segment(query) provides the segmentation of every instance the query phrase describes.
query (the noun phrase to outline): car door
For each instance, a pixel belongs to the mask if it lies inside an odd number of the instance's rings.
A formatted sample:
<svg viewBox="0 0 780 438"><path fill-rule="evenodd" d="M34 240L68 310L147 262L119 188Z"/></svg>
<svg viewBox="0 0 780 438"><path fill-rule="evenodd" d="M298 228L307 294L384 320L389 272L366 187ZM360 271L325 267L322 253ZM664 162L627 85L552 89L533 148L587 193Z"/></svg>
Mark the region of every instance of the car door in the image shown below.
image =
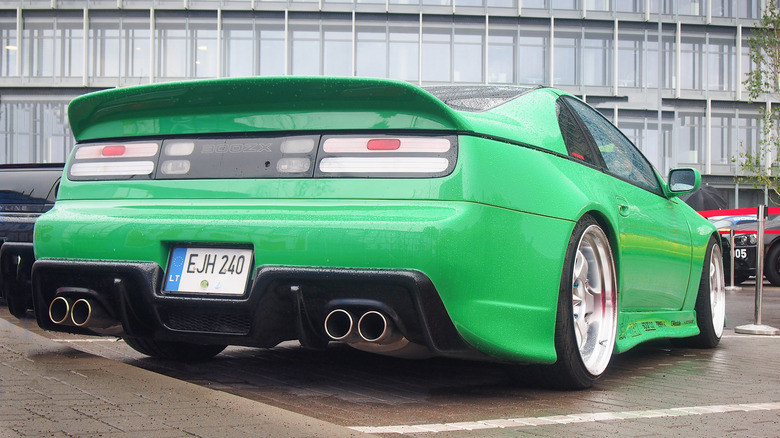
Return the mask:
<svg viewBox="0 0 780 438"><path fill-rule="evenodd" d="M612 176L614 207L618 213L617 231L620 251L618 260L620 301L622 310L678 310L682 307L691 271L691 233L679 200L666 198L657 174L647 160L625 136L599 113L577 99L565 98L566 102L579 117L594 143L603 160L606 172Z"/></svg>

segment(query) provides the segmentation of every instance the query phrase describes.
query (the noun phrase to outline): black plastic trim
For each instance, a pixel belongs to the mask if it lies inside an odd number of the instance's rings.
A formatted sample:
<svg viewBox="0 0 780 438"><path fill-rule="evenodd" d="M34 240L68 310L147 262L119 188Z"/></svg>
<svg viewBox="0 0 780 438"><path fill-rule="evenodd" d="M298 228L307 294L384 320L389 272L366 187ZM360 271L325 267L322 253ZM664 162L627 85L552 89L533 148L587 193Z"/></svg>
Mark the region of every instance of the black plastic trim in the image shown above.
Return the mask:
<svg viewBox="0 0 780 438"><path fill-rule="evenodd" d="M54 324L48 317L49 304L57 296L85 297L98 301L123 327L123 335L167 341L178 341L194 343L241 345L270 348L283 341L297 339L306 347L323 348L329 341L324 331L324 319L329 312L338 307L357 314L369 310L381 310L391 317L402 334L412 342L427 346L435 355L476 359L488 357L472 347L461 337L450 318L433 283L424 273L414 270L383 270L274 266L261 266L256 269L252 286L244 298L161 294L163 271L156 263L45 259L37 261L33 267L33 293L38 325L47 330L84 334L102 334L85 328ZM204 317L202 327L197 324L198 317Z"/></svg>

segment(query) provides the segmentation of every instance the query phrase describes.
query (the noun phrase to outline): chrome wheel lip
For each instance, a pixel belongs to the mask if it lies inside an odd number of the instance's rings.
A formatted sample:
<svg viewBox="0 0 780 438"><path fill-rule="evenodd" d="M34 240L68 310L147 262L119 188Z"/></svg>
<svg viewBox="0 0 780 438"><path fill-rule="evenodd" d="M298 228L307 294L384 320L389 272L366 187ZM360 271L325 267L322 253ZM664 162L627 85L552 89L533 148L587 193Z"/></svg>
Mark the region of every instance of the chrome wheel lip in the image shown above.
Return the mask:
<svg viewBox="0 0 780 438"><path fill-rule="evenodd" d="M721 250L718 245L713 245L710 255L709 284L711 318L715 334L719 339L722 335L725 323L725 286L723 260Z"/></svg>
<svg viewBox="0 0 780 438"><path fill-rule="evenodd" d="M617 325L617 286L614 261L608 239L600 227L591 224L583 233L578 244L573 265L572 286L572 298L573 320L575 340L582 363L590 374L597 376L603 373L607 367L612 355L616 339Z"/></svg>

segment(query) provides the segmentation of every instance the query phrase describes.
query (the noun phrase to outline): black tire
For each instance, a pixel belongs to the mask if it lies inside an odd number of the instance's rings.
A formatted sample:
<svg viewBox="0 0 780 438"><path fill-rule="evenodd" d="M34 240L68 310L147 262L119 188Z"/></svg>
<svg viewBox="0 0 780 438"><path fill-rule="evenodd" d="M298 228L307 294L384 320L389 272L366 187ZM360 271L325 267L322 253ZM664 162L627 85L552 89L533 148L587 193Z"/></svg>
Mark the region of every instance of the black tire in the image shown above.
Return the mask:
<svg viewBox="0 0 780 438"><path fill-rule="evenodd" d="M157 358L179 361L204 361L212 358L224 350L227 345L204 345L181 342L158 341L150 339L133 337L125 337L124 341L135 350L145 355Z"/></svg>
<svg viewBox="0 0 780 438"><path fill-rule="evenodd" d="M28 311L31 307L31 299L26 297L17 295L17 294L13 292L6 295L6 302L10 313L17 318L21 319L26 317Z"/></svg>
<svg viewBox="0 0 780 438"><path fill-rule="evenodd" d="M764 272L767 279L773 286L780 286L780 244L774 244L766 254ZM758 282L758 275L757 280Z"/></svg>
<svg viewBox="0 0 780 438"><path fill-rule="evenodd" d="M16 278L9 281L4 285L6 302L10 313L14 316L20 319L26 317L28 310L32 310L32 292L27 281L27 277L20 269Z"/></svg>
<svg viewBox="0 0 780 438"><path fill-rule="evenodd" d="M541 379L541 384L550 388L572 390L589 388L605 371L614 349L617 329L617 285L613 255L606 235L596 221L591 216L585 216L575 226L567 248L558 295L555 335L556 364L516 370L535 379ZM589 320L599 321L595 336L588 330L584 335L582 327L591 328ZM587 293L590 298L579 301L582 293ZM593 295L589 292L602 291Z"/></svg>
<svg viewBox="0 0 780 438"><path fill-rule="evenodd" d="M734 279L734 286L740 285L746 281L750 278L750 275L744 274L735 274Z"/></svg>
<svg viewBox="0 0 780 438"><path fill-rule="evenodd" d="M719 344L725 322L725 287L724 272L721 250L715 239L710 238L705 256L695 308L697 323L700 331L699 335L682 340L683 345L695 348L714 348Z"/></svg>

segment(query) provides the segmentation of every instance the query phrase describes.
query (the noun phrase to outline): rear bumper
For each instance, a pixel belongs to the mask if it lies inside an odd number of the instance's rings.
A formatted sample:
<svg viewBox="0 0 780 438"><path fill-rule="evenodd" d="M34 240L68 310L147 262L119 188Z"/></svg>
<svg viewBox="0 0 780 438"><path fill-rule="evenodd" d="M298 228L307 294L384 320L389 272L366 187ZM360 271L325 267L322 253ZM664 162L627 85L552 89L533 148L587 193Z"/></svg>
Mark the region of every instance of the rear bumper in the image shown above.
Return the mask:
<svg viewBox="0 0 780 438"><path fill-rule="evenodd" d="M486 355L502 361L554 363L554 329L563 258L574 222L471 202L455 201L361 200L130 200L124 201L64 201L38 220L34 247L39 260L33 273L36 304L43 328L54 329L43 314L60 287L93 290L111 297L134 318L118 319L127 335L215 343L271 346L283 340L300 338L296 314L312 315L318 330L331 300L378 300L402 316L396 323L410 340L443 355L461 356L463 341ZM251 293L240 299L223 299L173 296L160 293L164 271L174 247L201 245L252 247L254 262ZM243 328L224 331L182 328L180 315L192 314L200 325L215 308L222 313L212 325L237 324L234 317L243 322ZM298 312L290 289L301 285L305 305L315 307ZM113 285L116 271L125 273L119 285ZM68 332L78 327L57 327Z"/></svg>
<svg viewBox="0 0 780 438"><path fill-rule="evenodd" d="M109 334L196 343L242 345L270 348L285 340L299 339L304 346L316 348L325 346L329 340L324 327L325 317L334 309L344 309L357 315L370 310L378 310L391 317L395 326L412 343L423 345L436 355L452 357L477 358L484 357L459 336L432 283L423 273L411 270L368 270L262 266L257 268L251 288L243 298L214 298L170 295L161 292L163 273L156 263L70 261L66 260L39 260L34 267L34 299L38 325L47 330L86 334L104 334L109 325L98 328L74 326L69 320L59 324L52 321L48 307L56 297L63 297L71 303L79 299L87 299L117 323Z"/></svg>

